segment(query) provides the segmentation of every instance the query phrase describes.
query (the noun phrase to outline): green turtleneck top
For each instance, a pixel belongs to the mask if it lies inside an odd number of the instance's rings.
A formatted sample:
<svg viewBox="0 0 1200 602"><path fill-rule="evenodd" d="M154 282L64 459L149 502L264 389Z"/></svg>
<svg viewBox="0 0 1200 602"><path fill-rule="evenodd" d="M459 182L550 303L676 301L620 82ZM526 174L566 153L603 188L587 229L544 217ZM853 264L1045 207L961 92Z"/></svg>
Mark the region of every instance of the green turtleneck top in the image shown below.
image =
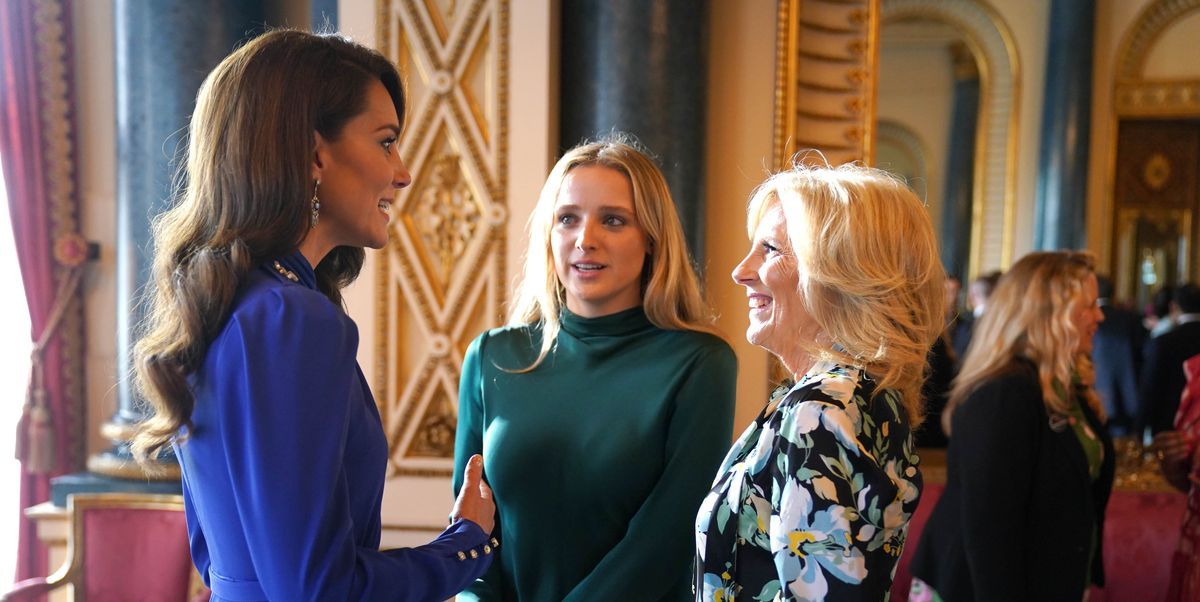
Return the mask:
<svg viewBox="0 0 1200 602"><path fill-rule="evenodd" d="M604 600L690 600L694 547L693 521L730 441L735 400L736 360L731 348L717 336L697 332L663 330L651 324L640 307L589 320L564 311L555 350L532 372L521 374L510 371L530 366L540 348L540 330L535 327L506 327L483 333L472 343L463 359L455 456L454 488L460 488L465 464L470 455L481 452L498 511L499 556L488 573L458 599L534 602Z"/></svg>

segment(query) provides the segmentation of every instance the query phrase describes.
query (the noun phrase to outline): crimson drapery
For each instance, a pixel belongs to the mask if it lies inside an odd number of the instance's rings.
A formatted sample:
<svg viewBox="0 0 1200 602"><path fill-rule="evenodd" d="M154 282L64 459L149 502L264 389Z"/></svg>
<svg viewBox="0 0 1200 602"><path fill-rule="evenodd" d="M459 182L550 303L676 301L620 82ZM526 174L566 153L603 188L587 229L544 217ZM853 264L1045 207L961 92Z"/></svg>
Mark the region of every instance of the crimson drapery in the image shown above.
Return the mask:
<svg viewBox="0 0 1200 602"><path fill-rule="evenodd" d="M0 150L19 263L30 313L33 342L46 337L40 360L43 393L37 395L40 420L23 419L21 437L38 450L33 464L23 458L20 492L22 509L50 499L49 477L82 469L85 442L84 431L82 308L77 286L79 268L66 265L79 261L78 204L75 179L73 105L71 66L71 0L5 0L0 3ZM17 580L47 574L46 555L35 534L32 522L21 516ZM56 312L54 305L59 295L66 301ZM0 403L24 403L23 399L3 399ZM54 321L58 327L46 329Z"/></svg>

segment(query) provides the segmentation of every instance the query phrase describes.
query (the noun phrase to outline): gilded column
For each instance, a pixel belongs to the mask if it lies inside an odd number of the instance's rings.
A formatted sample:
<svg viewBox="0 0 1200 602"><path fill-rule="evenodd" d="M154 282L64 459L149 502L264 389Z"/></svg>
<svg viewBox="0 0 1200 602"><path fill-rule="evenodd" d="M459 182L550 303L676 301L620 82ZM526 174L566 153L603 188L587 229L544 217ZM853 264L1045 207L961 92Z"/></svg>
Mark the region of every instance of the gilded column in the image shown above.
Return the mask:
<svg viewBox="0 0 1200 602"><path fill-rule="evenodd" d="M1053 0L1049 10L1049 33L1038 169L1034 247L1038 249L1075 249L1085 247L1086 213L1086 188L1092 80L1092 64L1095 11L1095 0Z"/></svg>
<svg viewBox="0 0 1200 602"><path fill-rule="evenodd" d="M705 0L564 0L562 4L561 51L560 151L564 151L582 141L619 129L633 134L657 156L677 206L692 256L702 265L704 224L704 161L709 1Z"/></svg>

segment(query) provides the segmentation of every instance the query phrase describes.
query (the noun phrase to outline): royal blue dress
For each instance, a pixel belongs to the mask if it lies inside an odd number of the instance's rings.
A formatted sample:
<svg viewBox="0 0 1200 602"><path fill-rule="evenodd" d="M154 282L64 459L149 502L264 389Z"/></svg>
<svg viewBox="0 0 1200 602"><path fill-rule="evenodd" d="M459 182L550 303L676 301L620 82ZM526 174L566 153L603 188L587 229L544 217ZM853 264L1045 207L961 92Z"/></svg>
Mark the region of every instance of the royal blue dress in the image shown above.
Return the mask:
<svg viewBox="0 0 1200 602"><path fill-rule="evenodd" d="M196 399L191 432L175 448L180 461L192 557L216 601L299 600L445 600L486 572L493 555L488 535L471 521L459 520L427 546L380 551L380 514L388 450L378 410L356 360L358 333L353 321L316 289L314 269L297 252L278 261L299 279L294 283L269 262L250 272L233 302L229 317L209 348L202 367L191 377Z"/></svg>

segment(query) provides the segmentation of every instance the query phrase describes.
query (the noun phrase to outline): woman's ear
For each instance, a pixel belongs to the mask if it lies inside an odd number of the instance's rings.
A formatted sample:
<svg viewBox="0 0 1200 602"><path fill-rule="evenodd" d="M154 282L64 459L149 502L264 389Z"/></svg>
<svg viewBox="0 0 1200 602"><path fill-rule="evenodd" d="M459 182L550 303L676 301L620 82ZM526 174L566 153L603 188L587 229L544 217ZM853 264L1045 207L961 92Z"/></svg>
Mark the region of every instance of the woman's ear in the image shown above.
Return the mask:
<svg viewBox="0 0 1200 602"><path fill-rule="evenodd" d="M328 150L328 146L325 140L319 133L314 131L314 145L312 171L312 180L321 180L321 172L324 166L324 157Z"/></svg>

